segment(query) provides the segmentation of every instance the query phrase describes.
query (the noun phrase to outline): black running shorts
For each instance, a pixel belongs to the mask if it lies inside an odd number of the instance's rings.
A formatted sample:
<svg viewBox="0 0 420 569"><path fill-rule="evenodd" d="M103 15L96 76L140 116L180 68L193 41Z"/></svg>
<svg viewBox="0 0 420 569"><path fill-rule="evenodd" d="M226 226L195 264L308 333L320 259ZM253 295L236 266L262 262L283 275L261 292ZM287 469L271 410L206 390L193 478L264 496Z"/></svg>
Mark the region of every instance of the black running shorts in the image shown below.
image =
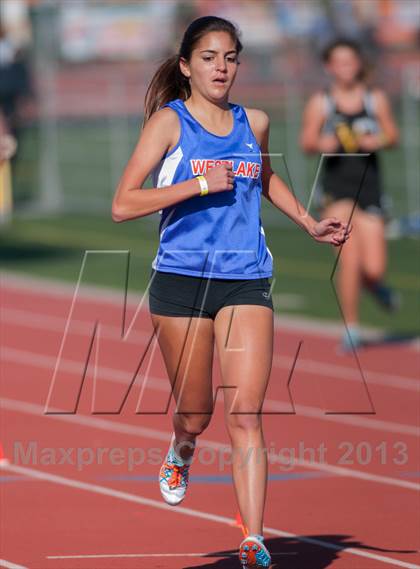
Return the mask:
<svg viewBox="0 0 420 569"><path fill-rule="evenodd" d="M186 317L200 317L214 319L219 310L225 306L238 305L263 305L274 311L271 294L271 279L263 278L240 280L198 277L152 270L149 292L149 304L150 312L158 315Z"/></svg>
<svg viewBox="0 0 420 569"><path fill-rule="evenodd" d="M386 203L381 190L380 172L376 155L372 154L368 156L336 156L326 157L322 177L321 187L324 193L319 200L321 207L327 207L332 203L342 199L350 199L357 202L357 206L365 212L383 217L387 215Z"/></svg>

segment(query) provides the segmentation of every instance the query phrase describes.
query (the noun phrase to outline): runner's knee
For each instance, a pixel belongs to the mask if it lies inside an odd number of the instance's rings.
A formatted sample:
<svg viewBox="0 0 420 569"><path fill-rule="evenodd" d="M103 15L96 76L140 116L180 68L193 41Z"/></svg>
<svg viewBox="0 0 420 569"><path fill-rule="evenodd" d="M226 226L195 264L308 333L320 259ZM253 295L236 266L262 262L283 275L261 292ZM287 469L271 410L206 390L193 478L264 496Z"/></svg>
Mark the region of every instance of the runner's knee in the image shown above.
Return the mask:
<svg viewBox="0 0 420 569"><path fill-rule="evenodd" d="M211 418L211 414L193 413L176 413L176 420L179 427L187 434L191 436L198 436L206 429L210 422Z"/></svg>
<svg viewBox="0 0 420 569"><path fill-rule="evenodd" d="M262 416L258 409L250 403L245 403L242 405L235 405L235 409L227 414L226 419L227 427L230 433L258 430L261 428L262 421L261 420Z"/></svg>

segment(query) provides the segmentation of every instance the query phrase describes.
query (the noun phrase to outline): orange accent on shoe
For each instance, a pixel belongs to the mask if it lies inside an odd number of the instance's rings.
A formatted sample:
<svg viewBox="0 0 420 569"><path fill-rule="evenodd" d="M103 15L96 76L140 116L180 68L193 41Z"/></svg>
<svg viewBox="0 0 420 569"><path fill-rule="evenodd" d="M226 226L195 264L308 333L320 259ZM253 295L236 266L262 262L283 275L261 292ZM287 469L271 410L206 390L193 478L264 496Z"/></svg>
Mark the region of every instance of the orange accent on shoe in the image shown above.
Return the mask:
<svg viewBox="0 0 420 569"><path fill-rule="evenodd" d="M244 539L240 546L239 553L239 560L244 569L257 568L269 568L271 565L271 558L267 549L263 543L251 537Z"/></svg>
<svg viewBox="0 0 420 569"><path fill-rule="evenodd" d="M244 536L245 537L247 537L249 535L249 531L245 524L243 522L240 513L238 509L235 519L235 522L236 526L240 528Z"/></svg>
<svg viewBox="0 0 420 569"><path fill-rule="evenodd" d="M160 476L166 479L168 484L169 488L173 489L181 486L184 480L185 476L188 471L188 465L179 466L175 464L171 463L164 463L161 468ZM167 472L171 473L168 479Z"/></svg>

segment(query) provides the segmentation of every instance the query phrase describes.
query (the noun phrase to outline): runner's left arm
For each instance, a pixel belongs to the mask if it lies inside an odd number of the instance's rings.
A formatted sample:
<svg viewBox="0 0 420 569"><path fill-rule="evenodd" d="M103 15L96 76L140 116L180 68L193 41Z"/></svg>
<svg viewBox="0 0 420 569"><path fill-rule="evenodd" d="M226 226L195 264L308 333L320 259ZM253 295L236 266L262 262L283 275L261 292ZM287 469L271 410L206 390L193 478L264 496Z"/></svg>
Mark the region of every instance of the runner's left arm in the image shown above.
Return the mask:
<svg viewBox="0 0 420 569"><path fill-rule="evenodd" d="M318 222L310 214L279 176L272 170L269 151L269 117L262 111L251 110L248 115L256 137L261 147L262 161L262 191L265 198L304 230L317 241L330 243L336 246L340 245L346 241L351 230L351 226L344 223L334 217L326 218Z"/></svg>

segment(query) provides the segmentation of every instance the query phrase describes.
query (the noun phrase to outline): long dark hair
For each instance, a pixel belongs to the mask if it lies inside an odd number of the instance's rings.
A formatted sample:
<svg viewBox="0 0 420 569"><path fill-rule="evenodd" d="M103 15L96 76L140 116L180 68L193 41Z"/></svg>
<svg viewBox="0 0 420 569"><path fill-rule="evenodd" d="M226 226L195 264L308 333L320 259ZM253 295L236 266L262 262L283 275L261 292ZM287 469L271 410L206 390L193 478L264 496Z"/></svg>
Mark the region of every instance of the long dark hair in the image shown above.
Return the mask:
<svg viewBox="0 0 420 569"><path fill-rule="evenodd" d="M188 27L185 32L180 47L179 52L169 58L158 68L149 85L145 96L144 109L144 123L149 119L151 115L166 103L174 99L180 98L186 100L191 94L189 79L182 74L179 64L181 57L189 62L193 50L198 41L209 32L227 32L235 43L236 50L239 54L243 47L239 37L240 33L236 26L231 22L225 19L214 16L206 16L194 20Z"/></svg>

